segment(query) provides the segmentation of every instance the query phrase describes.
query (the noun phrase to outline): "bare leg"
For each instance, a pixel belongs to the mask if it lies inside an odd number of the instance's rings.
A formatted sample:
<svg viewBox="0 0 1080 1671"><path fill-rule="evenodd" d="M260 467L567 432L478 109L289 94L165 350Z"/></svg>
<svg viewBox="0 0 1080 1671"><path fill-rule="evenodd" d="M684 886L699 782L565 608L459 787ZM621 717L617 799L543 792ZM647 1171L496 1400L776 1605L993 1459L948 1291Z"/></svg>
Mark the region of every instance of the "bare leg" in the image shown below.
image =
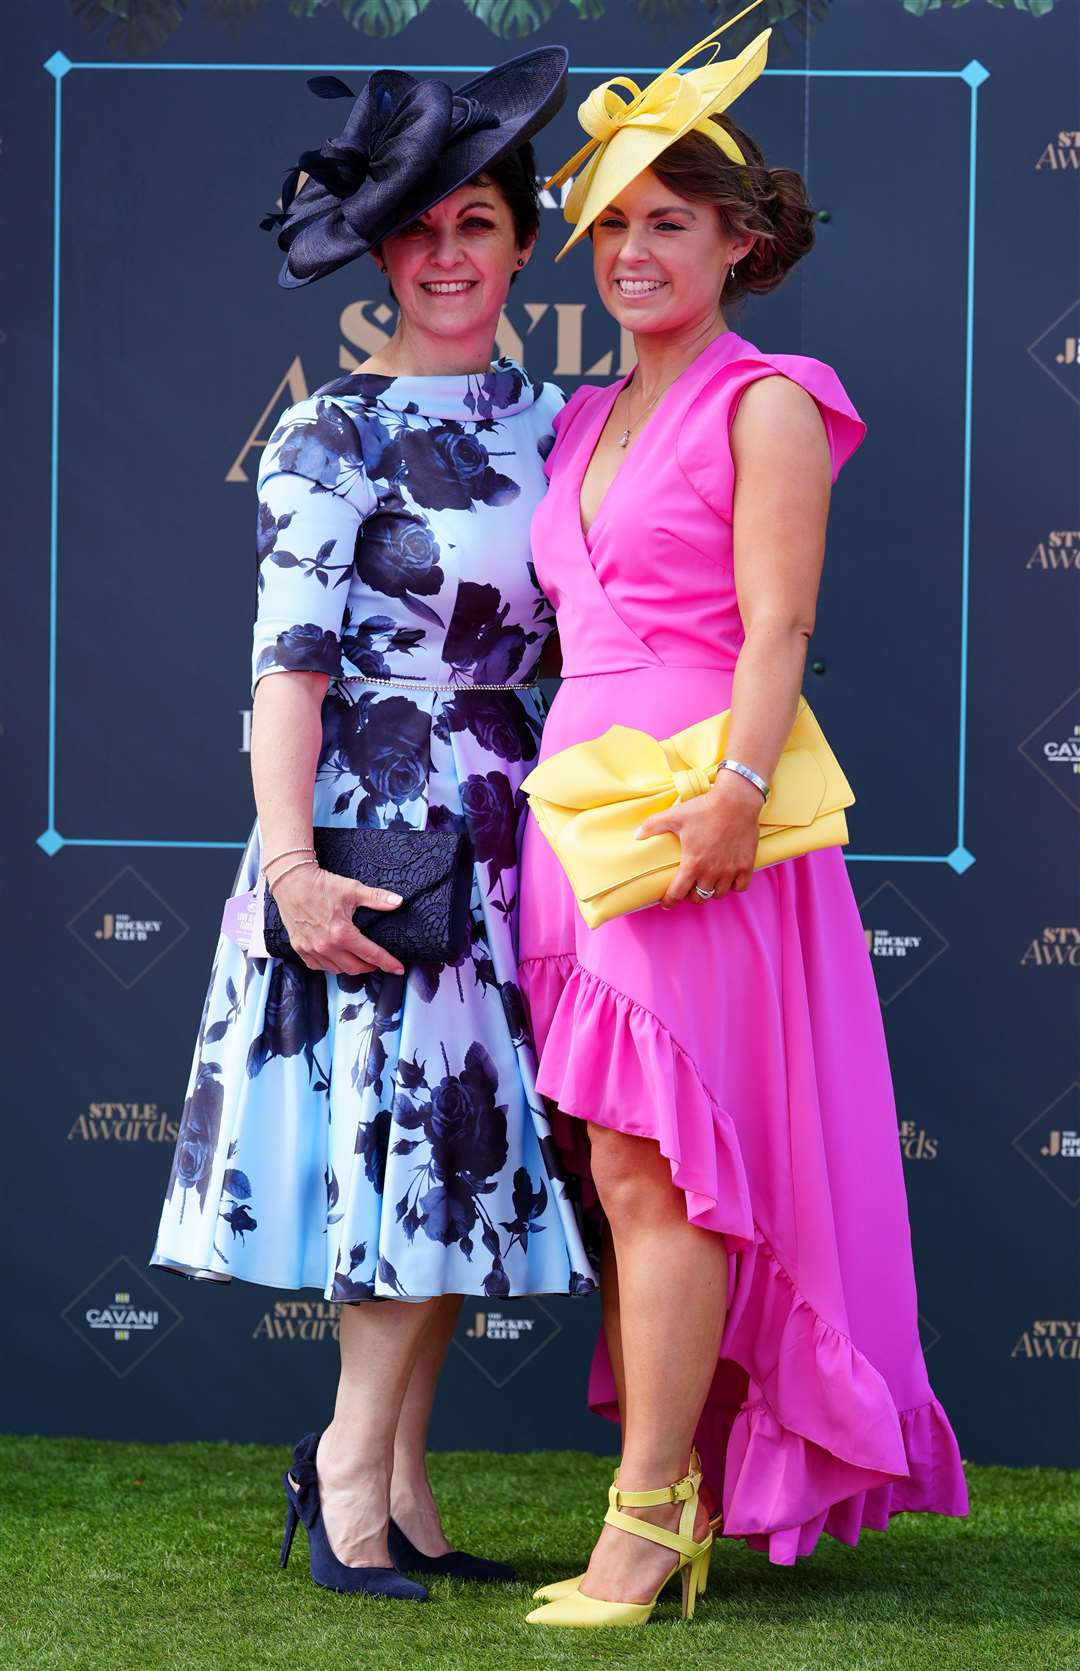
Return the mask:
<svg viewBox="0 0 1080 1671"><path fill-rule="evenodd" d="M615 1383L620 1425L625 1427L626 1400L621 1328L618 1272L611 1230L608 1224L604 1231L601 1249L600 1279L604 1335Z"/></svg>
<svg viewBox="0 0 1080 1671"><path fill-rule="evenodd" d="M342 1306L340 1330L341 1369L333 1419L322 1436L316 1458L322 1514L330 1543L338 1558L349 1565L390 1566L387 1544L387 1526L396 1429L414 1365L425 1332L440 1301L409 1302L390 1300Z"/></svg>
<svg viewBox="0 0 1080 1671"><path fill-rule="evenodd" d="M726 1312L727 1252L722 1238L687 1222L684 1196L672 1183L669 1164L653 1141L590 1125L593 1177L609 1222L618 1275L618 1316L625 1384L623 1446L618 1482L627 1490L650 1490L678 1480L686 1473L695 1430L713 1377ZM675 1561L668 1550L604 1525L593 1553L582 1593L613 1600L649 1601ZM681 1505L625 1511L675 1529ZM704 1538L709 1512L702 1503L694 1536Z"/></svg>
<svg viewBox="0 0 1080 1671"><path fill-rule="evenodd" d="M430 1316L419 1346L399 1416L395 1439L390 1500L393 1518L413 1544L425 1555L437 1557L452 1549L444 1534L426 1470L427 1434L439 1376L461 1310L462 1296L448 1295L433 1301Z"/></svg>

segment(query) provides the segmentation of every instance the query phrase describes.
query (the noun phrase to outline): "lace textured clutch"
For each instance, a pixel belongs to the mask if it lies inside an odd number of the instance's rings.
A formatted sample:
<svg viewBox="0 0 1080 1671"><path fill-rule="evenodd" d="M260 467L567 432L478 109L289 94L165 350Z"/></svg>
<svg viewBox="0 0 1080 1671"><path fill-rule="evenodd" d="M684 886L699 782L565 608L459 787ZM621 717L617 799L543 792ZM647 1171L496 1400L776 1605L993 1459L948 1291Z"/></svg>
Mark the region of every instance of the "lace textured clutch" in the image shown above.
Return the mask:
<svg viewBox="0 0 1080 1671"><path fill-rule="evenodd" d="M359 906L352 919L359 931L405 963L450 963L460 955L465 942L473 876L473 854L468 837L453 831L326 827L314 830L315 855L322 869L402 895L402 905L390 912ZM264 940L270 956L297 964L303 962L294 950L270 889L265 893Z"/></svg>

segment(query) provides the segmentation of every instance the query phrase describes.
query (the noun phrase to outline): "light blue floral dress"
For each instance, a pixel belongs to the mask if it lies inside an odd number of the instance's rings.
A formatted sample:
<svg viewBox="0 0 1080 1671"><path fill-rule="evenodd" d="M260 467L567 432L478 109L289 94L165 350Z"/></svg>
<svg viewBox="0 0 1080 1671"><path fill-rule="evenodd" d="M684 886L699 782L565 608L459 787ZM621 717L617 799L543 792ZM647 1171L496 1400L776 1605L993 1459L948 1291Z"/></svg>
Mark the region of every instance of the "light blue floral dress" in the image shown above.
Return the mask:
<svg viewBox="0 0 1080 1671"><path fill-rule="evenodd" d="M455 965L412 966L405 976L333 976L246 954L226 938L219 940L152 1264L198 1277L320 1289L330 1299L588 1292L596 1285L534 1081L534 1058L516 977L517 853L525 803L518 786L536 758L543 714L536 690L484 691L474 686L528 682L554 621L529 563L529 520L544 488L542 465L562 395L504 359L483 376L399 378L357 374L336 381L284 413L264 453L259 474L259 607L254 639L254 680L299 669L329 673L314 798L314 824L467 829L476 855L469 941ZM237 890L254 887L262 860L257 826L240 865Z"/></svg>

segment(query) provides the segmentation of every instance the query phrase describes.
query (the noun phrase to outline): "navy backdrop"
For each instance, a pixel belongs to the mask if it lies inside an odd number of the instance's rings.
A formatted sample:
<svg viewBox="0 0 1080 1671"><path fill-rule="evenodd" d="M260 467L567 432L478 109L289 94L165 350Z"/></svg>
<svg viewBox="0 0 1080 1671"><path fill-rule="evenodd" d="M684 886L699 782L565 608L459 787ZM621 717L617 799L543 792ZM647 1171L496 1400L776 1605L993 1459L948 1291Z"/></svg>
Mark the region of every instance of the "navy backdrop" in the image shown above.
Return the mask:
<svg viewBox="0 0 1080 1671"><path fill-rule="evenodd" d="M288 1440L325 1414L335 1374L335 1309L310 1294L193 1286L146 1270L219 915L252 813L247 754L255 462L278 410L370 352L394 318L374 265L356 264L302 295L276 289L277 250L256 228L291 160L323 131L303 76L310 67L482 67L520 47L512 31L569 44L576 67L567 108L539 142L542 168L576 148L575 105L602 72L663 66L735 5L654 6L611 0L372 0L290 9L284 0L178 7L169 38L80 28L65 0L38 0L4 21L3 262L5 693L8 988L5 998L5 1429L159 1439ZM835 497L827 573L806 688L858 791L849 864L880 985L896 1081L929 1367L967 1456L982 1462L1080 1464L1077 1245L1080 1155L1078 1064L1080 732L1078 428L1080 424L1080 28L1073 0L1040 17L979 3L913 17L898 0L835 0L809 39L791 22L739 114L776 161L803 168L822 215L817 249L779 294L740 313L737 327L769 350L809 353L836 364L871 430ZM550 1300L466 1307L433 1430L437 1446L612 1448L614 1433L582 1408L594 1304ZM567 389L626 370L627 346L594 297L586 251L554 268L562 218L549 198L540 248L508 305L500 346Z"/></svg>

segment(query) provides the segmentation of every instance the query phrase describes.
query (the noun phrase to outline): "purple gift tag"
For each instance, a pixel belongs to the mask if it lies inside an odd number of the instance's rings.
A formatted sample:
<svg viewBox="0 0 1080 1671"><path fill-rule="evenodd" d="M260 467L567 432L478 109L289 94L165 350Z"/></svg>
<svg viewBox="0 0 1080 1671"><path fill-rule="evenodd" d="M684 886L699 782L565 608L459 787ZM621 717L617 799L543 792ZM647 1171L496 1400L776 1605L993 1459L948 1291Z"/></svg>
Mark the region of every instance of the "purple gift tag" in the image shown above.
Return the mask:
<svg viewBox="0 0 1080 1671"><path fill-rule="evenodd" d="M252 958L268 956L263 936L264 904L265 883L261 880L255 889L230 897L225 903L220 932Z"/></svg>

